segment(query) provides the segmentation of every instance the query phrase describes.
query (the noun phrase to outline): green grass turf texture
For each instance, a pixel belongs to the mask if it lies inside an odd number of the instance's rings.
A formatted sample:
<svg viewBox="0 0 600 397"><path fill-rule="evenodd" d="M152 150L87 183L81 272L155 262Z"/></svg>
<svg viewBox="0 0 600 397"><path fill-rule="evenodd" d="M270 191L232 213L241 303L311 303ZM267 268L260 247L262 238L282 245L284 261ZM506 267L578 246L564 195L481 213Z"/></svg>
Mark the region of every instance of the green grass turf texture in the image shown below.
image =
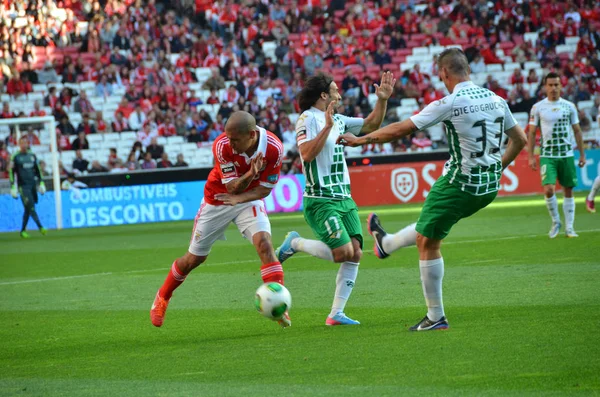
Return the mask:
<svg viewBox="0 0 600 397"><path fill-rule="evenodd" d="M600 214L587 214L580 198L577 205L576 225L580 238L548 240L549 219L542 197L498 199L492 206L455 226L442 249L445 260L444 301L451 328L447 331L412 333L406 329L420 320L426 312L419 277L417 249L407 247L382 262L372 254L372 238L366 234L366 247L355 289L345 312L363 323L359 326L327 328L324 324L333 296L337 265L300 254L285 263L286 283L293 296L292 327L285 330L261 316L253 309L253 295L260 282L259 264L252 246L232 227L228 230L226 242L217 242L206 264L194 271L173 297L162 329L153 328L149 320L149 307L174 258L185 253L193 223L185 222L55 231L44 237L33 231L31 240L20 240L16 233L0 235L0 395L145 396L248 396L271 395L308 396L342 395L379 396L419 395L600 395ZM418 205L377 208L385 227L393 232L418 218ZM313 236L299 213L271 216L275 244L279 243L292 228L309 237ZM364 221L369 209L361 209L361 217Z"/></svg>

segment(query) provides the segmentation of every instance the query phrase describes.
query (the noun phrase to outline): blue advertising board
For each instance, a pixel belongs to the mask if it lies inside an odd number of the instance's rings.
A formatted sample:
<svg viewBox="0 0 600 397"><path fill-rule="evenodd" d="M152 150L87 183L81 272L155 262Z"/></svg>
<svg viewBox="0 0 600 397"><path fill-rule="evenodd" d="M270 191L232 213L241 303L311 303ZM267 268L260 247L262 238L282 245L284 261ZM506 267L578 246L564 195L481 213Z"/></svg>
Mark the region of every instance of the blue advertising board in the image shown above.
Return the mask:
<svg viewBox="0 0 600 397"><path fill-rule="evenodd" d="M167 221L193 220L203 197L205 181L144 185L111 187L75 190L61 192L63 211L63 228L90 227ZM301 211L305 179L303 175L282 176L270 196L265 199L265 207L269 213L280 212ZM0 196L0 232L17 231L21 228L23 209L21 202L6 194ZM586 155L587 163L584 168L577 167L578 184L576 190L589 190L596 176L600 175L600 150L587 150ZM50 192L41 197L36 207L42 223L49 229L56 228L54 194ZM30 219L28 229L35 229L35 225ZM574 156L577 163L579 155L577 151Z"/></svg>
<svg viewBox="0 0 600 397"><path fill-rule="evenodd" d="M193 220L197 212L203 197L205 181L158 184L82 189L61 192L63 221L63 228L74 228L186 220ZM302 198L305 180L302 175L282 176L270 196L265 199L266 210L270 212L285 212L302 210ZM14 199L9 195L0 195L0 232L18 231L21 227L23 208L20 200ZM56 228L55 201L53 191L41 196L36 208L42 223L47 229ZM36 229L35 224L30 220L27 229Z"/></svg>

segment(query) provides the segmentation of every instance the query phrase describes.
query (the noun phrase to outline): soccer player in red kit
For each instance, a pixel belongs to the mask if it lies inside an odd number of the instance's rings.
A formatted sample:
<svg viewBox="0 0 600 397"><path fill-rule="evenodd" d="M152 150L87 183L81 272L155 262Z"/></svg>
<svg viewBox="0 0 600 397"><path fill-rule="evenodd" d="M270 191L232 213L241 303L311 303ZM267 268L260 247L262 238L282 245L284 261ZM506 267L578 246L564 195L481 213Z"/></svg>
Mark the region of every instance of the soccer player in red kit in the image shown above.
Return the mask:
<svg viewBox="0 0 600 397"><path fill-rule="evenodd" d="M191 271L205 261L215 240L223 240L225 231L231 222L235 223L242 234L253 243L262 263L261 274L263 282L277 282L283 284L284 280L283 269L274 252L271 240L271 228L262 199L268 196L278 181L283 157L283 145L275 135L257 126L254 117L247 112L240 111L232 113L226 124L225 132L216 139L213 145L215 165L208 178L200 208L195 218L193 231L188 252L173 262L171 269L163 285L158 291L150 312L152 324L159 327L163 324L165 313L173 292L185 279ZM292 325L287 311L283 318L277 321L283 328Z"/></svg>

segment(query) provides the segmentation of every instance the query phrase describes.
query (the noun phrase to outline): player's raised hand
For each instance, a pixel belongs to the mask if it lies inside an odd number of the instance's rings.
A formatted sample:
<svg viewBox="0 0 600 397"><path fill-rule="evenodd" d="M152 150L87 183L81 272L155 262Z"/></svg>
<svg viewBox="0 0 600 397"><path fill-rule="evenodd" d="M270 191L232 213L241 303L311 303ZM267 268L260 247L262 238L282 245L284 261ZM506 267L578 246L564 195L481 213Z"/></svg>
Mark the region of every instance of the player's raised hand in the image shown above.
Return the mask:
<svg viewBox="0 0 600 397"><path fill-rule="evenodd" d="M579 159L579 160L578 164L580 168L583 168L585 166L586 162L586 160L585 155L581 155Z"/></svg>
<svg viewBox="0 0 600 397"><path fill-rule="evenodd" d="M214 198L219 201L220 201L225 205L232 206L236 205L240 203L239 198L238 196L226 193L223 193L219 194L215 194Z"/></svg>
<svg viewBox="0 0 600 397"><path fill-rule="evenodd" d="M251 160L250 169L253 175L258 175L261 170L263 166L264 159L263 154L259 152L255 157Z"/></svg>
<svg viewBox="0 0 600 397"><path fill-rule="evenodd" d="M375 89L375 93L379 99L386 100L390 98L393 92L394 87L396 83L396 79L394 77L392 72L388 71L383 73L381 80L380 85L374 84Z"/></svg>
<svg viewBox="0 0 600 397"><path fill-rule="evenodd" d="M340 145L353 147L360 146L357 142L358 142L358 138L354 135L350 133L346 133L338 137L337 142Z"/></svg>
<svg viewBox="0 0 600 397"><path fill-rule="evenodd" d="M529 165L532 170L537 170L537 161L535 157L531 156L529 158Z"/></svg>
<svg viewBox="0 0 600 397"><path fill-rule="evenodd" d="M335 112L335 101L332 101L328 106L325 113L325 119L326 123L325 127L328 128L332 128L333 126L333 116Z"/></svg>

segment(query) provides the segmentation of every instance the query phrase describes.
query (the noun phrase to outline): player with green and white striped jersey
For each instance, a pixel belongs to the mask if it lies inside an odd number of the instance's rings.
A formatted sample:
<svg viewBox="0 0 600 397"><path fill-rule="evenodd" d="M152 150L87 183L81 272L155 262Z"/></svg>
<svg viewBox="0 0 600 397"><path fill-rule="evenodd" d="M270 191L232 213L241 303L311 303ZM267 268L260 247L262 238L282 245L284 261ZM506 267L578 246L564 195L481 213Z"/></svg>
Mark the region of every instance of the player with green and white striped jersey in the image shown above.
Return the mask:
<svg viewBox="0 0 600 397"><path fill-rule="evenodd" d="M428 194L417 223L408 226L396 234L386 234L376 214L370 214L367 227L375 240L375 254L382 259L401 247L417 244L419 249L421 279L428 310L427 315L410 330L422 331L448 328L442 301L442 283L444 264L440 250L441 242L459 220L470 216L488 205L496 197L502 172L516 157L526 143L525 134L516 122L504 100L488 90L477 86L469 80L470 69L467 58L460 49L447 49L439 55L438 62L439 76L451 94L427 106L419 113L406 120L391 124L362 138L346 133L339 141L350 146L389 142L435 125L441 122L445 124L449 143L450 159L446 164L442 176L437 180ZM501 144L504 133L510 138L505 153L501 153Z"/></svg>
<svg viewBox="0 0 600 397"><path fill-rule="evenodd" d="M560 77L557 73L549 73L544 79L544 87L548 97L532 106L528 128L529 143L528 148L530 166L535 170L538 166L534 154L536 130L539 126L541 131L540 150L540 168L546 203L553 224L549 233L549 238L555 238L558 234L562 225L560 221L557 199L555 195L555 187L557 179L564 190L563 210L565 218L567 237L578 237L573 227L575 214L575 203L573 195L573 189L577 184L576 168L573 153L573 141L576 140L580 153L579 166L583 167L585 163L585 154L577 110L574 104L560 97L562 87Z"/></svg>
<svg viewBox="0 0 600 397"><path fill-rule="evenodd" d="M348 117L334 113L334 108L341 99L337 85L330 76L321 74L308 78L303 89L298 96L302 112L296 124L297 143L303 164L303 171L306 178L306 186L304 196L304 217L319 240L311 240L300 237L297 232L290 232L276 252L281 263L299 251L337 263L341 263L336 282L335 296L331 311L326 320L326 325L352 325L360 323L349 318L343 312L354 285L362 252L363 236L357 207L351 196L349 175L344 156L344 148L337 143L338 138L345 133L357 134L362 133L369 133L379 128L386 112L387 102L393 91L395 80L390 72L385 72L382 77L380 85L375 85L378 99L374 109L365 119Z"/></svg>

